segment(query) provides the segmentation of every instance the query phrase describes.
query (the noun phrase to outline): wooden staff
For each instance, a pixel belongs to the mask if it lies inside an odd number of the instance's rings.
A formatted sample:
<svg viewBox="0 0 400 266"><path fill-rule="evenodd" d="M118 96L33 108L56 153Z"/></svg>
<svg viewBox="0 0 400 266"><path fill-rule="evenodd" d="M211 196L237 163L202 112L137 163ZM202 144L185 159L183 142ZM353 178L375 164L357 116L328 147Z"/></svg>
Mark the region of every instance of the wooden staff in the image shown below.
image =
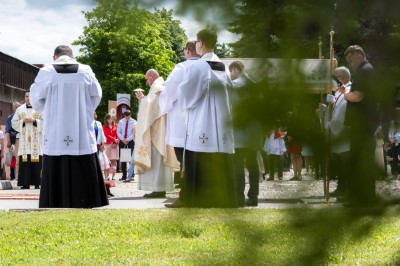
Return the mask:
<svg viewBox="0 0 400 266"><path fill-rule="evenodd" d="M334 32L332 29L330 32L330 62L328 82L327 87L328 85L327 91L331 93L332 88L332 84L331 79L333 73L334 63L334 55L333 40ZM323 183L324 189L324 196L327 203L329 200L329 176L327 171L323 179L324 185ZM330 152L330 148L328 151L327 167L329 164ZM330 136L328 140L328 145L330 145ZM328 112L330 111L328 107ZM329 133L328 131L328 135L329 137Z"/></svg>
<svg viewBox="0 0 400 266"><path fill-rule="evenodd" d="M322 38L320 35L318 44L319 48L319 59L320 59L324 58L322 56ZM323 93L324 92L320 91L320 101L322 104L323 100Z"/></svg>

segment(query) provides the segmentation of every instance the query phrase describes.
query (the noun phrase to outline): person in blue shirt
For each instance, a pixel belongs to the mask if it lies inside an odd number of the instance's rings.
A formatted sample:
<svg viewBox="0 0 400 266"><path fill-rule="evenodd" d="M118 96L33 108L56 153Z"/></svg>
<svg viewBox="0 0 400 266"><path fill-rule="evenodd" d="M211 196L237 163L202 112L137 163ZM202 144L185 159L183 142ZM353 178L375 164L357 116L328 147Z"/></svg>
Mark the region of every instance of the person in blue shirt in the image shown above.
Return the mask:
<svg viewBox="0 0 400 266"><path fill-rule="evenodd" d="M131 149L131 155L134 148L135 143L134 142L134 124L137 122L131 117L131 113L128 109L124 113L124 118L121 119L118 123L117 135L120 140L119 144L119 148L127 148ZM121 162L121 170L123 175L120 181L128 179L127 178L127 162Z"/></svg>

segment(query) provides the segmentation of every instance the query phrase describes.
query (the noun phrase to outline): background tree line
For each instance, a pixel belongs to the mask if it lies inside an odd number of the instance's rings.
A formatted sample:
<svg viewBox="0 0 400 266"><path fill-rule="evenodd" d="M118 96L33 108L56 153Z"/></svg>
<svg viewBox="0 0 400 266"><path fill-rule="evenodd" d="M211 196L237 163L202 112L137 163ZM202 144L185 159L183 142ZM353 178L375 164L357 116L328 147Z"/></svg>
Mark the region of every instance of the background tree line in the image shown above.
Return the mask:
<svg viewBox="0 0 400 266"><path fill-rule="evenodd" d="M209 0L205 0L200 4L194 5L185 0L178 0L175 12L182 14L190 14L194 20L202 21L210 10L217 10L227 23L223 25L205 21L204 24L219 29L225 28L239 36L238 42L217 44L217 53L220 57L257 58L318 58L318 44L320 37L323 44L322 50L324 58L329 58L329 32L333 29L335 54L340 65L346 64L342 54L349 44L360 44L365 50L370 61L379 69L384 69L383 74L388 87L392 88L396 86L400 70L397 48L400 44L400 18L398 14L400 3L394 0L379 1L375 0L330 0L326 1L312 0L303 1L289 0L282 1L272 0L259 1L255 0L243 0L239 2L231 0L221 2ZM162 7L167 1L156 0L144 1L122 0L96 0L97 4L96 9L84 13L89 25L83 29L83 33L73 44L82 46L79 61L91 65L102 85L104 96L98 112L102 115L107 112L107 99L115 99L117 93L130 93L137 87L146 88L144 76L147 69L155 67L165 79L176 63L184 60L182 49L187 37L178 20L173 17L174 10L168 10ZM140 4L157 7L151 12L139 6ZM132 101L132 109L137 110L136 101Z"/></svg>

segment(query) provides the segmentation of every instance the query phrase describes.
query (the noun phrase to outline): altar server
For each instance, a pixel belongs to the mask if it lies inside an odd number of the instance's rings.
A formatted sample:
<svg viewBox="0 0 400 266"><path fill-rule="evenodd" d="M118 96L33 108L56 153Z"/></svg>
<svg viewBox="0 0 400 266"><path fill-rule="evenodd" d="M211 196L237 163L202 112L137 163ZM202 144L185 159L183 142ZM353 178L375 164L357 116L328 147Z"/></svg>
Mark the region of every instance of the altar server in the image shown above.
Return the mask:
<svg viewBox="0 0 400 266"><path fill-rule="evenodd" d="M34 83L31 87L31 102L34 109L42 113L44 117L43 124L43 168L42 185L39 202L39 208L91 208L109 205L100 165L96 156L97 146L93 124L94 119L93 114L101 99L102 93L101 87L90 67L79 63L73 58L72 48L62 45L56 48L53 57L55 63L47 65L39 71Z"/></svg>
<svg viewBox="0 0 400 266"><path fill-rule="evenodd" d="M228 92L232 87L229 71L213 51L217 41L217 33L211 29L203 29L197 33L196 50L202 57L191 64L178 90L181 109L186 111L187 115L184 172L185 170L185 196L184 203L189 206L198 207L232 207L236 206L235 200L232 158L234 152L233 133L232 127L228 125L231 119L231 113Z"/></svg>

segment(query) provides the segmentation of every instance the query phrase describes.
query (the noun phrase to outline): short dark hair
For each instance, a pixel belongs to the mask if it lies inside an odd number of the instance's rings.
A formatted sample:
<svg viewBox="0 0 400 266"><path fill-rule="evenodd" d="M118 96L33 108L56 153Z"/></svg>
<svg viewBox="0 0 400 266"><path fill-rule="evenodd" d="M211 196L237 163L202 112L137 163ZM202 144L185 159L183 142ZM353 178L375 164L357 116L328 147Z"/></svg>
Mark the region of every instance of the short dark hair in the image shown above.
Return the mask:
<svg viewBox="0 0 400 266"><path fill-rule="evenodd" d="M358 45L354 45L350 46L346 49L344 53L344 54L346 58L348 54L359 54L363 56L364 57L365 57L365 53L362 48Z"/></svg>
<svg viewBox="0 0 400 266"><path fill-rule="evenodd" d="M131 111L127 110L124 112L124 116L130 116L131 115Z"/></svg>
<svg viewBox="0 0 400 266"><path fill-rule="evenodd" d="M215 30L211 28L204 28L206 29L200 30L197 34L197 40L202 41L208 49L209 48L214 48L217 42L217 34Z"/></svg>
<svg viewBox="0 0 400 266"><path fill-rule="evenodd" d="M185 47L187 49L192 53L196 54L195 41L187 41Z"/></svg>
<svg viewBox="0 0 400 266"><path fill-rule="evenodd" d="M229 65L229 69L230 71L235 68L241 73L243 72L245 67L243 63L240 61L234 61Z"/></svg>
<svg viewBox="0 0 400 266"><path fill-rule="evenodd" d="M66 55L70 57L73 58L73 52L71 48L69 46L65 45L60 45L57 47L56 48L54 52L54 56L61 57L59 56Z"/></svg>

